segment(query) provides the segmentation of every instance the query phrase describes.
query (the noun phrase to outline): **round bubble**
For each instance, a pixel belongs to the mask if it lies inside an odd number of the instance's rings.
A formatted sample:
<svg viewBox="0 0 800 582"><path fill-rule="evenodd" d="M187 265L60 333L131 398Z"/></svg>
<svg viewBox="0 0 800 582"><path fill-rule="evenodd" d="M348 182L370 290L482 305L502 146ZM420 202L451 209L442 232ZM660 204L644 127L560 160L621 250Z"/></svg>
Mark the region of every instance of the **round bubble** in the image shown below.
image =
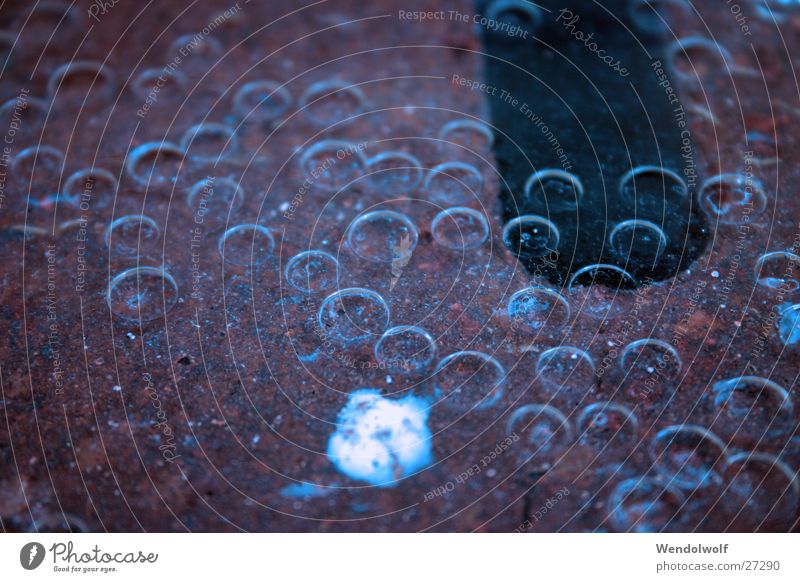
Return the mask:
<svg viewBox="0 0 800 582"><path fill-rule="evenodd" d="M486 242L490 233L490 228L487 220L483 214L473 209L464 207L455 207L444 210L437 215L432 222L431 227L433 238L440 245L453 250L464 250L478 248Z"/></svg>
<svg viewBox="0 0 800 582"><path fill-rule="evenodd" d="M153 267L136 267L124 271L115 276L110 282L106 295L106 299L110 309L116 315L128 320L145 322L150 321L163 317L176 303L178 299L178 289L177 284L171 275L162 269Z"/></svg>
<svg viewBox="0 0 800 582"><path fill-rule="evenodd" d="M437 400L448 407L459 411L480 410L492 407L500 401L504 392L505 370L497 360L487 354L476 351L464 351L451 354L439 362L434 373Z"/></svg>
<svg viewBox="0 0 800 582"><path fill-rule="evenodd" d="M416 373L425 369L434 361L437 353L436 343L431 335L423 329L415 326L399 326L387 330L378 341L375 347L375 357L378 363L388 371L404 374Z"/></svg>
<svg viewBox="0 0 800 582"><path fill-rule="evenodd" d="M333 341L343 345L362 342L381 335L388 326L390 319L390 310L384 299L377 293L371 290L362 288L348 288L336 292L328 296L323 302L318 313L318 323L322 331Z"/></svg>

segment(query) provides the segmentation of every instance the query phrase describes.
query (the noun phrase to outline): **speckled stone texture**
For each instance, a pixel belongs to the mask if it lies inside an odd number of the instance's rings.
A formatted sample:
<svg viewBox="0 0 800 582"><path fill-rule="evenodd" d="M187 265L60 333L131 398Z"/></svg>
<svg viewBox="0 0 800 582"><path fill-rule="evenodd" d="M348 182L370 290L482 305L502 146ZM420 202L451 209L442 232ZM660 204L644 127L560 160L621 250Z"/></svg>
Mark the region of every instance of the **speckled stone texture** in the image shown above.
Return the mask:
<svg viewBox="0 0 800 582"><path fill-rule="evenodd" d="M752 34L745 37L731 12L706 1L698 14L670 15L678 34L712 36L732 54L728 69L698 58L703 92L677 82L690 114L700 176L750 170L764 185L766 208L744 229L711 221L711 242L696 264L676 278L620 296L622 316L605 322L587 315L574 297L568 326L524 334L505 315L509 297L530 283L530 275L503 244L497 173L486 146L469 155L437 139L441 126L457 118L491 120L482 93L451 84L452 75L481 79L480 29L471 22L402 20L397 11L442 10L425 1L205 2L120 3L90 18L91 3L79 1L51 38L53 16L27 19L25 2L2 7L2 101L21 95L30 102L9 147L11 157L36 144L58 147L66 159L61 177L32 179L7 165L0 215L0 379L0 519L4 531L81 529L95 531L585 531L620 529L609 518L608 495L622 480L649 472L653 435L670 424L719 424L710 391L714 382L744 374L768 377L797 397L798 347L783 346L769 318L777 296L755 285L754 266L762 253L789 248L798 242L797 156L798 90L792 67L800 21L794 13L776 26L746 7ZM435 406L430 415L434 464L391 487L373 487L338 473L325 451L349 392L370 386L388 395L432 394L430 373L407 378L376 367L372 342L314 358L321 342L315 320L323 295L304 296L281 281L288 258L307 249L323 249L340 259L340 287L366 287L381 293L391 310L391 325L419 325L436 337L439 357L470 348L493 355L507 371L504 394L496 407L474 411ZM284 213L306 178L297 160L305 147L324 137L367 143L366 156L397 149L414 154L425 169L463 154L481 170L486 187L469 206L486 214L492 235L480 249L454 253L435 243L429 225L440 209L421 188L397 197L371 188L362 179L335 195L315 187L303 195L291 220ZM635 409L639 424L632 453L621 462L612 446L602 453L577 437L546 473L521 463L524 451L517 441L503 449L509 416L521 405L551 403L574 425L586 404L608 399ZM123 165L127 155L144 142L178 141L191 126L206 121L235 129L237 142L216 165L188 154L174 183L143 187ZM389 267L361 260L343 243L348 224L370 208L402 212L418 226L419 242L394 285ZM703 490L690 496L666 529L786 531L796 527L797 507L790 498L777 516L769 508L780 492L757 500L752 519L743 519L724 493ZM163 266L178 284L177 302L164 316L140 324L111 313L105 297L111 277L134 266ZM674 344L684 365L680 375L641 400L620 367L620 343L650 337ZM308 86L331 77L359 85L368 102L364 114L332 127L315 126L297 104ZM549 393L535 373L538 355L556 345L580 346L605 370L588 382ZM149 94L133 87L144 69L162 69L175 59L174 41L214 23L207 37L219 44L220 54L193 52L177 66L184 81L165 85L146 114L137 116ZM245 223L263 224L275 239L274 253L254 269L223 263L217 242L228 227ZM276 122L243 122L234 109L234 94L244 83L260 79L284 82L292 104ZM192 185L208 176L233 176L246 192L242 208L214 214L198 225L186 199ZM159 238L141 246L138 260L110 254L103 235L113 219L143 213L158 223ZM119 178L118 195L94 196L85 210L52 196L74 171L95 165ZM761 439L744 431L722 437L733 452L755 449L778 456L795 472L800 455L794 410L789 434ZM47 79L59 65L73 60L101 61L112 77L106 86L92 75L70 77L52 100ZM470 2L452 1L444 9L474 14Z"/></svg>

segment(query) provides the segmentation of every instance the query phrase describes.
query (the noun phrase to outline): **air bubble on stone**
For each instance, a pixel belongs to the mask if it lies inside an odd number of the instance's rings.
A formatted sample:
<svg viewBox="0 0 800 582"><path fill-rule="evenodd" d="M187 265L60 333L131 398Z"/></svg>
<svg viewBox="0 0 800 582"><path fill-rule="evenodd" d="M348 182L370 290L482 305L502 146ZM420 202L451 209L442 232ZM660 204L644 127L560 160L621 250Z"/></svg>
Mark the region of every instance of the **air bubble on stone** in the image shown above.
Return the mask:
<svg viewBox="0 0 800 582"><path fill-rule="evenodd" d="M387 198L391 198L414 190L422 182L422 167L418 159L412 155L401 151L387 151L379 154L367 160L365 171L366 178L371 190Z"/></svg>
<svg viewBox="0 0 800 582"><path fill-rule="evenodd" d="M126 171L138 184L151 187L162 186L174 187L180 174L184 160L184 150L177 145L170 142L148 142L137 147L129 153L126 163Z"/></svg>
<svg viewBox="0 0 800 582"><path fill-rule="evenodd" d="M558 227L548 219L535 215L522 215L508 222L505 226L503 232L503 240L506 246L519 258L540 258L549 255L558 248L560 240L560 233Z"/></svg>
<svg viewBox="0 0 800 582"><path fill-rule="evenodd" d="M83 60L74 60L60 66L51 73L48 79L48 93L51 98L61 97L75 93L75 98L80 101L99 99L112 97L116 83L116 77L108 67L99 62Z"/></svg>
<svg viewBox="0 0 800 582"><path fill-rule="evenodd" d="M604 456L625 460L634 449L638 442L639 423L635 413L625 406L611 402L596 402L585 407L580 414L576 423L579 440L582 444L590 446Z"/></svg>
<svg viewBox="0 0 800 582"><path fill-rule="evenodd" d="M0 109L0 123L4 127L9 129L9 138L11 138L10 131L13 120L19 118L18 127L17 132L30 135L41 129L47 120L50 107L46 101L33 97L26 96L19 98L15 97L4 102Z"/></svg>
<svg viewBox="0 0 800 582"><path fill-rule="evenodd" d="M245 192L241 185L234 179L225 177L207 177L193 185L189 192L187 199L188 205L194 214L194 221L201 223L211 220L226 220L242 206L245 200Z"/></svg>
<svg viewBox="0 0 800 582"><path fill-rule="evenodd" d="M490 355L477 351L461 351L449 355L440 361L434 373L435 396L437 401L449 408L463 412L490 408L499 402L503 394L506 374L502 365Z"/></svg>
<svg viewBox="0 0 800 582"><path fill-rule="evenodd" d="M322 332L333 341L341 345L346 345L363 342L381 336L388 326L390 319L390 309L383 297L374 291L363 288L348 288L336 292L328 296L322 303L319 310L317 320Z"/></svg>
<svg viewBox="0 0 800 582"><path fill-rule="evenodd" d="M300 97L299 106L300 110L315 124L326 128L356 117L366 110L367 101L363 92L359 87L342 80L332 79L317 82L308 87Z"/></svg>
<svg viewBox="0 0 800 582"><path fill-rule="evenodd" d="M29 530L30 533L88 533L91 531L87 523L81 518L73 514L64 512L61 512L48 515L40 519L36 519L32 524Z"/></svg>
<svg viewBox="0 0 800 582"><path fill-rule="evenodd" d="M430 169L425 179L424 190L430 202L444 206L455 204L463 204L479 198L483 188L484 181L480 172L474 165L463 162L455 161L442 163Z"/></svg>
<svg viewBox="0 0 800 582"><path fill-rule="evenodd" d="M670 482L683 489L701 488L720 483L719 473L727 460L727 453L725 445L714 433L702 426L685 424L667 427L657 433L653 439L650 448L650 453L657 471L663 475Z"/></svg>
<svg viewBox="0 0 800 582"><path fill-rule="evenodd" d="M227 229L220 238L218 246L219 252L225 263L243 267L256 267L266 264L273 258L275 243L273 236L266 227L256 224L240 224Z"/></svg>
<svg viewBox="0 0 800 582"><path fill-rule="evenodd" d="M104 234L104 240L112 255L121 258L134 258L147 255L155 250L155 244L160 236L160 230L156 221L146 215L130 215L121 217L113 221L107 228Z"/></svg>
<svg viewBox="0 0 800 582"><path fill-rule="evenodd" d="M118 189L118 179L110 172L101 168L86 168L77 171L70 175L64 184L63 191L72 205L84 211L92 209L102 209L111 206L115 201Z"/></svg>
<svg viewBox="0 0 800 582"><path fill-rule="evenodd" d="M762 186L758 180L739 174L723 174L708 178L700 187L700 202L703 209L712 220L728 224L739 224L750 221L765 211L767 199Z"/></svg>
<svg viewBox="0 0 800 582"><path fill-rule="evenodd" d="M304 149L299 159L299 163L309 187L316 187L331 191L341 190L355 181L362 176L367 161L360 146L352 142L341 140L322 140L311 145Z"/></svg>
<svg viewBox="0 0 800 582"><path fill-rule="evenodd" d="M347 238L348 244L355 254L364 259L379 263L395 263L402 262L407 263L417 245L419 234L417 228L409 218L400 213L387 210L379 210L364 214L355 220L348 229Z"/></svg>
<svg viewBox="0 0 800 582"><path fill-rule="evenodd" d="M106 299L110 309L116 315L128 320L145 322L154 320L164 316L176 303L178 299L178 286L173 277L166 271L159 268L146 266L132 268L124 271L115 276L110 282L106 295Z"/></svg>
<svg viewBox="0 0 800 582"><path fill-rule="evenodd" d="M800 482L795 474L789 467L776 457L766 453L743 451L730 456L729 460L723 470L726 494L720 500L731 517L731 530L752 533L758 531L788 531L792 528L800 498Z"/></svg>
<svg viewBox="0 0 800 582"><path fill-rule="evenodd" d="M338 282L339 263L336 258L329 253L317 250L312 250L298 253L288 261L285 270L285 276L288 283L297 290L307 294L320 293L335 288Z"/></svg>
<svg viewBox="0 0 800 582"><path fill-rule="evenodd" d="M654 268L658 262L667 246L668 240L663 230L651 221L632 219L618 223L611 232L610 237L611 248L621 259L634 265Z"/></svg>
<svg viewBox="0 0 800 582"><path fill-rule="evenodd" d="M437 352L437 346L432 336L422 328L415 326L399 326L387 330L376 343L374 350L376 361L388 371L403 374L410 374L419 372L426 369L435 359Z"/></svg>
<svg viewBox="0 0 800 582"><path fill-rule="evenodd" d="M732 61L730 53L722 45L710 39L699 36L692 36L677 39L666 48L666 60L668 64L678 77L685 82L696 83L708 80L710 76L721 71L725 71Z"/></svg>
<svg viewBox="0 0 800 582"><path fill-rule="evenodd" d="M677 14L671 17L671 13L680 11L681 16L688 19L692 14L689 9L689 4L683 0L632 0L629 4L629 16L639 30L647 34L665 36L672 34L670 23L676 21Z"/></svg>
<svg viewBox="0 0 800 582"><path fill-rule="evenodd" d="M640 392L643 397L650 396L659 396L663 391L663 384L669 383L677 378L682 368L682 362L676 349L667 342L654 338L642 338L631 342L624 347L620 359L620 366L625 375L626 382L629 382L633 390Z"/></svg>
<svg viewBox="0 0 800 582"><path fill-rule="evenodd" d="M481 154L489 151L494 142L494 136L492 130L485 124L481 122L469 119L452 120L441 127L438 138L446 144L452 144L458 146L471 153Z"/></svg>
<svg viewBox="0 0 800 582"><path fill-rule="evenodd" d="M379 487L397 486L398 481L423 469L433 462L432 435L427 425L428 415L428 402L411 394L399 400L386 399L375 389L360 389L351 393L346 404L337 416L337 428L328 441L327 454L331 462L344 474L354 479L364 481Z"/></svg>
<svg viewBox="0 0 800 582"><path fill-rule="evenodd" d="M800 256L792 252L786 251L776 251L767 253L759 257L754 268L754 272L757 283L761 286L770 290L779 291L790 294L800 290Z"/></svg>
<svg viewBox="0 0 800 582"><path fill-rule="evenodd" d="M464 207L454 207L441 211L433 220L431 226L432 234L436 243L449 249L456 250L465 250L478 248L484 244L488 238L490 233L488 221L483 214L473 209Z"/></svg>
<svg viewBox="0 0 800 582"><path fill-rule="evenodd" d="M513 439L518 436L519 442L513 445L517 451L517 457L528 472L537 472L549 470L568 449L574 437L572 429L566 417L556 408L549 405L529 404L517 408L508 419L506 427L507 433Z"/></svg>
<svg viewBox="0 0 800 582"><path fill-rule="evenodd" d="M40 191L45 195L56 193L64 168L64 154L58 149L52 146L42 145L29 147L22 150L12 159L11 169L17 181L33 191Z"/></svg>
<svg viewBox="0 0 800 582"><path fill-rule="evenodd" d="M625 310L625 300L629 297L629 292L637 287L637 281L632 275L623 269L614 265L606 264L595 264L586 266L573 273L569 280L568 287L568 292L572 305L577 306L580 312L596 318L612 318L617 317Z"/></svg>
<svg viewBox="0 0 800 582"><path fill-rule="evenodd" d="M525 31L526 35L534 34L543 21L542 9L530 2L523 0L494 0L488 7L486 11L486 19L490 22L499 23L488 28L489 32L509 38L522 38L522 36L510 37L508 31L515 30Z"/></svg>
<svg viewBox="0 0 800 582"><path fill-rule="evenodd" d="M539 355L536 365L536 373L541 382L548 387L559 391L572 387L578 388L582 393L594 385L596 368L594 361L588 353L576 347L568 346L558 346L547 350Z"/></svg>
<svg viewBox="0 0 800 582"><path fill-rule="evenodd" d="M238 146L238 140L233 128L221 123L205 122L190 127L184 134L180 142L180 146L187 154L189 158L195 161L209 163L215 163L236 153Z"/></svg>
<svg viewBox="0 0 800 582"><path fill-rule="evenodd" d="M584 197L584 188L578 176L560 169L546 169L532 173L526 181L524 188L525 200L535 205L537 209L547 213L564 210L575 209Z"/></svg>
<svg viewBox="0 0 800 582"><path fill-rule="evenodd" d="M800 344L800 304L786 304L780 308L780 316L777 323L779 336L782 343L786 346L794 346Z"/></svg>
<svg viewBox="0 0 800 582"><path fill-rule="evenodd" d="M167 70L164 68L150 68L141 71L131 82L130 88L140 99L147 100L156 89L160 98L165 93L169 93L173 86L175 95L182 93L184 89L188 84L188 79L185 74L178 69Z"/></svg>
<svg viewBox="0 0 800 582"><path fill-rule="evenodd" d="M787 436L794 427L794 406L790 395L783 387L768 379L756 376L743 376L717 382L712 386L713 404L716 417L713 427L721 434L736 442L759 443L771 442L775 438Z"/></svg>
<svg viewBox="0 0 800 582"><path fill-rule="evenodd" d="M543 286L532 286L521 290L513 294L509 300L507 312L513 327L517 329L538 331L545 327L557 329L567 324L570 316L569 302L557 291Z"/></svg>
<svg viewBox="0 0 800 582"><path fill-rule="evenodd" d="M614 530L621 533L655 533L677 529L674 522L685 501L683 493L671 483L651 477L635 477L620 482L613 490L608 500L608 508L610 521Z"/></svg>
<svg viewBox="0 0 800 582"><path fill-rule="evenodd" d="M176 38L170 45L167 55L167 61L170 62L177 57L183 56L185 59L187 52L194 59L212 60L221 56L223 52L222 44L217 39L210 35L205 35L198 33L189 33Z"/></svg>
<svg viewBox="0 0 800 582"><path fill-rule="evenodd" d="M246 83L238 89L234 97L234 109L236 113L248 122L263 122L272 121L282 116L290 107L292 99L288 89L275 81L265 80L259 80Z"/></svg>
<svg viewBox="0 0 800 582"><path fill-rule="evenodd" d="M620 195L631 204L635 204L639 201L653 200L658 201L663 201L667 204L684 200L688 197L688 187L679 174L672 170L658 166L648 165L636 166L621 177L619 185Z"/></svg>

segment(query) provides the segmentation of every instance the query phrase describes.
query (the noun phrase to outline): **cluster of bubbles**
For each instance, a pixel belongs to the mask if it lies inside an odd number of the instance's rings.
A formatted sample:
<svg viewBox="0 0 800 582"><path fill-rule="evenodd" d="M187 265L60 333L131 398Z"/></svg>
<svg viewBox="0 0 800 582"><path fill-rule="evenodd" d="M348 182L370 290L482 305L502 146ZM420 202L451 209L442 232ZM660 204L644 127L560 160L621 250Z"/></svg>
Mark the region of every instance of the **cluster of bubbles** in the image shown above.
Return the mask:
<svg viewBox="0 0 800 582"><path fill-rule="evenodd" d="M225 224L213 245L224 267L257 275L278 265L281 290L314 304L313 323L338 350L355 351L367 346L381 372L410 378L422 398L389 403L365 386L343 411L345 419L359 415L359 401L388 415L415 413L413 427L398 423L403 437L429 439L426 405L451 415L498 413L510 404L505 431L521 437L514 449L519 467L530 475L548 472L577 447L587 449L622 475L606 499L612 529L648 531L688 528L686 514L705 515L719 504L742 529L772 524L780 529L800 503L800 486L788 461L760 449L792 438L798 422L792 391L759 375L727 378L713 382L698 403L707 425L668 421L654 432L647 406L655 404L663 411L678 397L687 369L674 343L665 337L631 337L622 342L615 370L623 376L623 399L585 402L604 374L604 364L585 347L561 343L538 352L526 374L544 403L509 402L509 377L517 367L502 364L503 351L469 344L458 350L442 350L445 343L422 322L398 318L392 310L398 291L341 284L349 274L345 263L355 256L355 269L381 269L386 280L398 278L414 253L429 240L450 263L492 247L492 221L483 207L475 208L486 186L485 174L468 154L427 167L408 150L389 150L368 157L356 142L326 135L302 146L294 157L302 176L313 176L313 189L333 194L361 185L389 200L408 199L421 190L438 211L424 224L403 211L369 208L350 221L341 239L339 253L312 244L282 263L276 229L259 222L235 222L236 214L252 196L235 175L206 177L183 183L186 165L213 165L242 156L244 146L233 124L205 121L191 126L176 141L147 141L130 150L119 173L92 165L67 168L64 151L43 144L22 148L11 161L12 178L27 191L32 205L64 204L74 209L113 207L125 187L150 192L180 192L193 217L213 217ZM632 292L643 283L619 265L601 263L576 269L561 290L538 276L512 290L499 307L502 331L517 344L544 345L543 338L567 332L586 316L605 325L630 309ZM189 286L166 264L141 264L166 251L165 233L156 218L144 213L125 214L109 222L102 237L113 267L103 295L114 316L140 325L162 319L181 301ZM297 109L312 124L325 130L367 113L370 103L363 88L337 79L312 84L298 96L286 84L264 79L245 83L233 94L232 111L243 124L274 124ZM537 261L553 260L563 236L548 212L573 210L586 195L579 176L562 170L535 170L524 185L524 198L548 211L515 217L497 234L514 256ZM797 248L767 252L756 263L753 282L758 288L784 297L771 330L786 348L800 343L800 281ZM768 202L763 185L736 173L708 177L698 191L701 209L719 224L736 225L764 213ZM655 221L633 217L610 226L606 243L619 259L658 264L671 238ZM110 98L118 81L107 67L91 61L74 61L56 68L48 79L48 99L27 98L27 116L48 116L53 99L73 76L93 77L93 99ZM373 450L384 460L373 466L337 456L334 464L354 478L381 484L412 475L435 460L427 449L398 468L394 449L386 438ZM473 119L455 119L441 125L435 139L472 154L487 155L495 136L487 125ZM637 204L637 181L654 177L680 200L689 194L681 176L662 168L642 165L620 179L619 192ZM147 68L134 78L129 89L144 97L163 72ZM651 469L632 475L624 463L644 454ZM681 50L707 50L702 41L683 40ZM170 81L182 87L189 84L185 74L175 69ZM354 436L335 433L337 451ZM211 56L223 53L213 38L206 39ZM13 111L17 99L2 106L5 117ZM363 430L371 435L376 427L373 417Z"/></svg>

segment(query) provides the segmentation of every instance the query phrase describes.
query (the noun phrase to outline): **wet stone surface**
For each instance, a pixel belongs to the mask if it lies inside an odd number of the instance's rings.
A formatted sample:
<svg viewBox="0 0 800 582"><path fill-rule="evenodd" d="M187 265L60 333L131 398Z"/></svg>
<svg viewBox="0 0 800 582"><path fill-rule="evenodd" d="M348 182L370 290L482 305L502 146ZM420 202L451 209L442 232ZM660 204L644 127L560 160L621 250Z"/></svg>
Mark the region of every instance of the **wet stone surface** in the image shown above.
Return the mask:
<svg viewBox="0 0 800 582"><path fill-rule="evenodd" d="M776 41L776 24L752 13L753 36L744 36L730 14L710 2L699 5L703 20L667 2L667 32L646 12L625 16L662 61L665 78L651 70L646 55L609 39L606 54L653 74L635 87L654 109L653 124L675 128L662 100L672 86L685 110L699 183L692 188L672 179L681 148L663 147L660 163L640 126L623 128L631 159L605 139L611 113L640 125L614 82L602 83L610 68L574 31L591 32L595 18L575 5L573 26L508 2L447 4L461 16L421 22L398 14L430 9L426 2L230 3L215 1L116 5L92 17L88 2L13 3L0 9L3 44L0 122L6 148L0 156L0 425L0 524L4 531L789 531L798 527L798 263L798 96L788 74L800 21L793 11L779 23L788 48ZM544 120L575 166L567 173L550 159L551 144L521 104L564 112L557 93L579 102L575 117ZM572 66L544 42L554 35L594 81L599 97L579 99L588 79L562 74L531 99L527 78ZM536 56L515 74L487 68L485 48ZM657 201L638 192L654 171L627 172L657 165ZM486 83L520 100L502 112ZM711 29L719 45L699 41ZM536 205L545 191L549 212Z"/></svg>

